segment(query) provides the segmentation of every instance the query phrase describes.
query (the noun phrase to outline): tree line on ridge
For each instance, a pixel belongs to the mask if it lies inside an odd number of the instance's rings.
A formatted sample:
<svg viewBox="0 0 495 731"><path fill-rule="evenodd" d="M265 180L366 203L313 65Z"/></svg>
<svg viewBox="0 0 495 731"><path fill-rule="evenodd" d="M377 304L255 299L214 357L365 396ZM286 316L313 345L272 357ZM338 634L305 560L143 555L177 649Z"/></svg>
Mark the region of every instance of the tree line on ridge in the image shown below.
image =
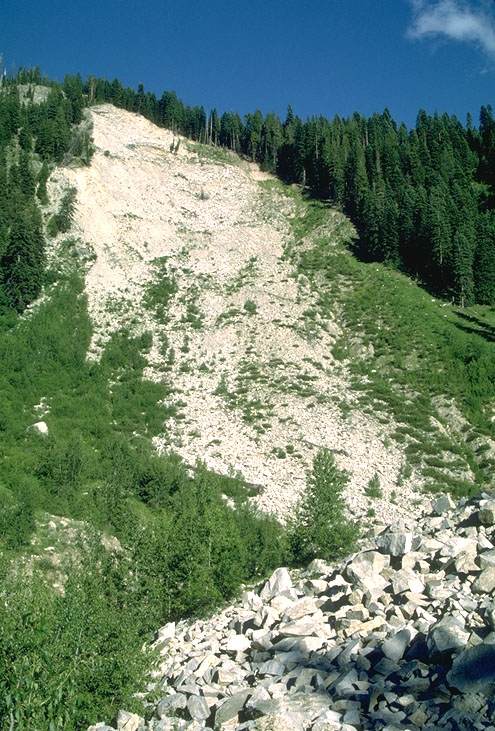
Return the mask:
<svg viewBox="0 0 495 731"><path fill-rule="evenodd" d="M40 292L43 278L44 248L38 202L46 202L46 182L50 165L62 162L69 150L88 161L90 156L90 138L71 133L81 121L84 106L106 102L139 113L155 123L198 142L225 147L259 163L264 170L277 174L284 181L301 185L311 196L339 205L352 220L359 236L355 251L363 260L384 262L416 279L433 293L463 306L495 303L495 119L490 104L481 108L479 128L468 118L464 127L454 115L420 112L413 130L393 120L388 110L367 118L356 112L351 118L317 116L303 122L289 107L284 121L271 111L265 116L258 110L243 117L233 111L220 114L214 109L207 115L203 107L184 105L175 92L164 91L160 98L140 85L137 90L100 78L67 75L62 84L44 78L38 69L20 69L14 78L3 78L0 102L0 301L21 312ZM20 103L18 85L49 85L48 97L40 104ZM37 153L38 164L34 167L32 153Z"/></svg>

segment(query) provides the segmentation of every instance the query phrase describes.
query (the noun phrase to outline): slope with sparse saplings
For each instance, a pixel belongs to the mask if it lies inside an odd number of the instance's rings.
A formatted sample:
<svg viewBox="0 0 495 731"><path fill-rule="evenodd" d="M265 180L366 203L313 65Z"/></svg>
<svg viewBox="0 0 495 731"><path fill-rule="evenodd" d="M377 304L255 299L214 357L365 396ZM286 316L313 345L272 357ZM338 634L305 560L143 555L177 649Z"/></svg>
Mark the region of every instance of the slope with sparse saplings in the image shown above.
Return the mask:
<svg viewBox="0 0 495 731"><path fill-rule="evenodd" d="M310 248L313 237L325 235L330 246L353 233L351 227L338 211L329 211L321 225L296 244L291 221L305 218L307 205L256 169L223 151L191 144L133 114L106 105L91 110L95 151L90 169L57 170L49 184L53 196L57 187L73 187L78 191L74 233L93 248L95 260L86 274L86 292L95 329L89 357L96 357L111 333L123 327L154 332L146 378L170 381L179 411L154 441L159 451L175 450L191 464L200 459L216 472L241 475L246 481L262 487L256 502L264 509L284 516L302 490L315 450L325 446L333 451L339 464L352 475L346 500L352 513L363 516L369 507L366 493L370 482L379 480L379 493L372 507L386 521L397 511L406 516L416 512L414 488L422 483L417 474L404 478L399 492L396 483L405 466L401 450L389 437L397 424L383 422L359 407L346 362L331 355L346 326L338 310L322 312L317 284L298 274L294 261L298 251ZM391 511L388 507L393 490L395 503Z"/></svg>

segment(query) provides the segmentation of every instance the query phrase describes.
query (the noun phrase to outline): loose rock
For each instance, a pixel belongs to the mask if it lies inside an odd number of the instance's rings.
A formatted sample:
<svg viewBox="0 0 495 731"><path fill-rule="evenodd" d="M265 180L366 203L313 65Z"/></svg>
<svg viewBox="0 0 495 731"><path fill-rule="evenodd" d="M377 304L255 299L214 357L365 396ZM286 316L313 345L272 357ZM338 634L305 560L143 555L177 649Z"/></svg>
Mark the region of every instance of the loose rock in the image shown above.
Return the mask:
<svg viewBox="0 0 495 731"><path fill-rule="evenodd" d="M478 515L487 498L477 497L456 508L446 498L434 506L434 514L417 521L412 530L385 529L367 546L335 567L318 562L305 572L290 573L285 567L275 571L259 592L246 591L239 606L231 606L209 620L168 625L157 632L155 646L163 649L155 676L165 695L155 706L154 719L142 727L154 731L205 728L208 723L224 729L293 729L299 731L387 730L440 728L449 731L493 729L495 685L495 605L492 595L495 584L495 528L487 525L466 532L465 515ZM309 578L319 570L320 579Z"/></svg>

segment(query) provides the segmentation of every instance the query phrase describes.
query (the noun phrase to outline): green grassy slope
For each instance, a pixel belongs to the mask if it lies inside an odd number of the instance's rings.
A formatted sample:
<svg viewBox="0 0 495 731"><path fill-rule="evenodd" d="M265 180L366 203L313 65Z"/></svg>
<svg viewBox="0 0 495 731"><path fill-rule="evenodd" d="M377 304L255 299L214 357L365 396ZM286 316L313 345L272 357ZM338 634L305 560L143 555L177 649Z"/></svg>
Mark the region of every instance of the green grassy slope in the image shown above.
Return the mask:
<svg viewBox="0 0 495 731"><path fill-rule="evenodd" d="M407 464L420 466L430 488L434 490L447 489L458 495L473 492L481 482L492 482L495 457L495 315L494 308L479 306L462 309L432 297L407 277L381 264L360 262L351 254L354 243L353 232L344 219L341 223L340 243L324 234L329 212L320 202L308 201L305 215L294 222L295 242L288 252L299 272L306 275L319 295L319 309L340 312L343 335L334 348L334 358L348 361L354 376L354 388L360 392L359 407L373 413L385 423L394 420L399 425L392 436L404 446Z"/></svg>

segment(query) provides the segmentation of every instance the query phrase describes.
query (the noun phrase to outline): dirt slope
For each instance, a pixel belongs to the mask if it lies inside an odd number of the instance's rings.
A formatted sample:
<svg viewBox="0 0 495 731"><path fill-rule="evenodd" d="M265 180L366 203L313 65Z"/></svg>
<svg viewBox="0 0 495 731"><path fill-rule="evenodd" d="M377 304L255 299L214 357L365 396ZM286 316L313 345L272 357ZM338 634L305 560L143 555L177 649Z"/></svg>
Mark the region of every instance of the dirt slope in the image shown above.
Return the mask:
<svg viewBox="0 0 495 731"><path fill-rule="evenodd" d="M372 500L378 517L386 521L410 514L414 496L410 479L397 491L397 478L404 459L396 445L387 439L389 429L355 408L345 419L341 404L354 402L344 364L335 362L330 349L341 329L337 318L324 321L314 313L315 297L304 278L297 278L282 253L291 239L290 218L301 214L293 199L261 181L268 176L225 152L192 145L136 115L105 105L91 109L96 151L89 169L58 170L51 182L53 195L68 185L77 187L77 209L74 234L92 247L96 258L87 271L86 286L95 332L89 357L97 357L110 332L124 325L154 333L147 378L170 381L180 413L164 425L164 434L155 440L158 450L174 449L190 463L202 458L210 468L222 473L241 473L246 480L264 487L257 501L263 509L284 515L302 490L317 447L326 446L335 451L337 462L351 473L347 503L354 514L365 515L371 504L363 492L376 473L379 478L384 498ZM169 282L169 301L165 312L144 307L144 296L158 273ZM396 489L393 505L388 502Z"/></svg>

